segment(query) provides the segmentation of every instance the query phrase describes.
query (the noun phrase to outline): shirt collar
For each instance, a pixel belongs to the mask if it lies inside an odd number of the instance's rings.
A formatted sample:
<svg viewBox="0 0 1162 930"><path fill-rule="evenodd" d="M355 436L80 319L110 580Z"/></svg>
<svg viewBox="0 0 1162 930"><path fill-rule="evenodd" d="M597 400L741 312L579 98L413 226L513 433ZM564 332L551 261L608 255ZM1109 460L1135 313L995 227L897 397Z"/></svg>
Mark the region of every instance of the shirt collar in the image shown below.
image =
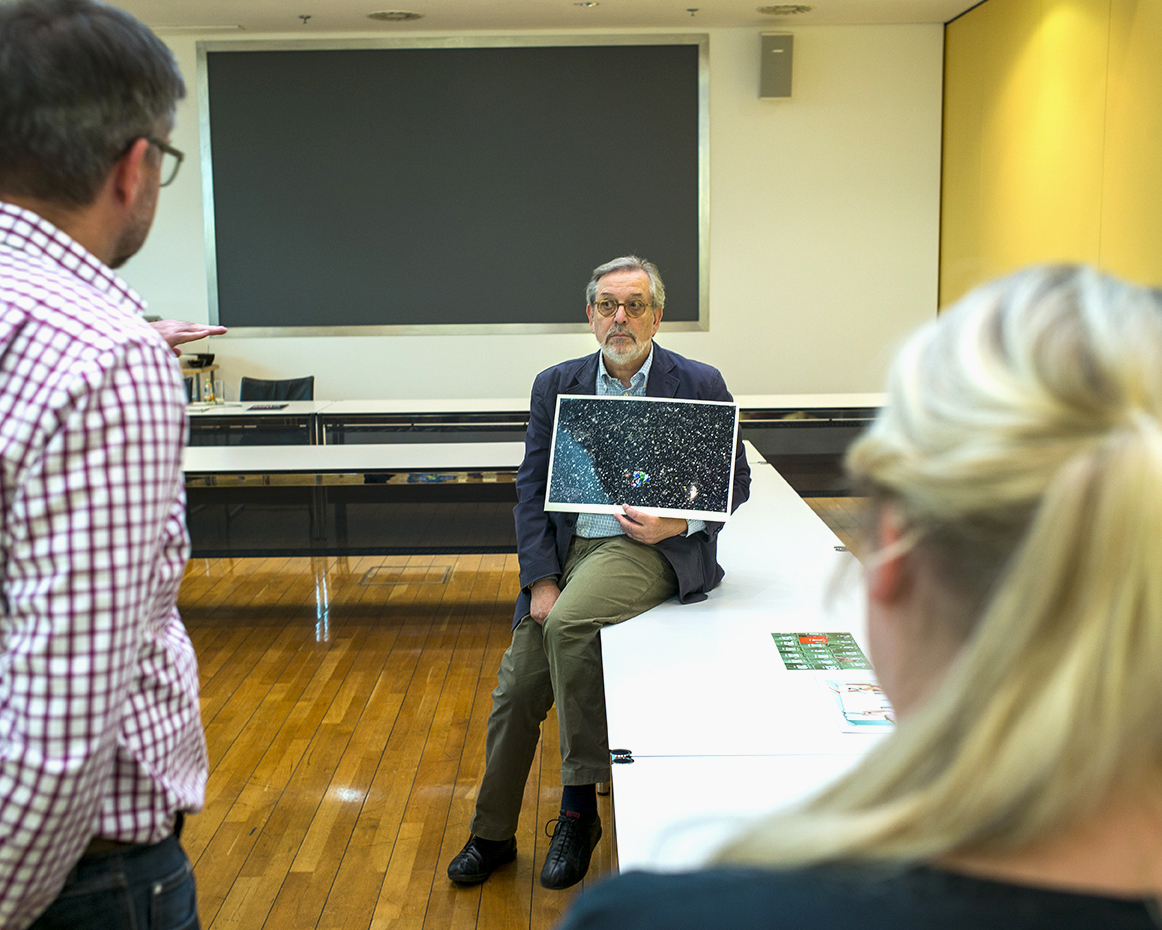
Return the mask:
<svg viewBox="0 0 1162 930"><path fill-rule="evenodd" d="M128 304L127 309L141 313L145 311L145 303L141 296L112 270L72 238L36 213L0 200L0 246L16 250L45 265L53 265L96 290L115 303Z"/></svg>
<svg viewBox="0 0 1162 930"><path fill-rule="evenodd" d="M647 382L652 363L654 346L651 340L650 350L646 360L638 371L631 378L630 386L628 390L633 391L642 387ZM603 380L610 387L615 388L619 393L627 390L620 380L610 375L605 367L603 354L599 349L598 356L599 360L598 379L599 383Z"/></svg>

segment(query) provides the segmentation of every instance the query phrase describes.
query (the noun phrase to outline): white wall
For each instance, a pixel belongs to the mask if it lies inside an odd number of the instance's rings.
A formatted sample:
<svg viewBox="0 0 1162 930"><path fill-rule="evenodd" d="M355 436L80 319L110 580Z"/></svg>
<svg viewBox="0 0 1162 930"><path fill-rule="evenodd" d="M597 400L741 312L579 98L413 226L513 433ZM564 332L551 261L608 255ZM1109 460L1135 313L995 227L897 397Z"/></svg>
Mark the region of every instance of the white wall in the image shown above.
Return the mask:
<svg viewBox="0 0 1162 930"><path fill-rule="evenodd" d="M759 32L751 29L710 30L711 204L710 331L668 334L664 323L657 339L669 348L719 366L734 394L878 391L893 348L903 335L936 313L937 298L943 27L938 25L804 27L795 29L794 96L786 101L758 99ZM260 377L315 375L317 399L491 396L525 396L535 373L555 362L594 350L593 337L587 335L219 338L199 347L215 353L231 391L242 374ZM172 141L188 155L177 182L164 191L153 231L145 248L122 273L149 300L153 314L200 321L208 319L197 114L196 37L166 36L190 85ZM578 319L584 321L584 301L578 298Z"/></svg>

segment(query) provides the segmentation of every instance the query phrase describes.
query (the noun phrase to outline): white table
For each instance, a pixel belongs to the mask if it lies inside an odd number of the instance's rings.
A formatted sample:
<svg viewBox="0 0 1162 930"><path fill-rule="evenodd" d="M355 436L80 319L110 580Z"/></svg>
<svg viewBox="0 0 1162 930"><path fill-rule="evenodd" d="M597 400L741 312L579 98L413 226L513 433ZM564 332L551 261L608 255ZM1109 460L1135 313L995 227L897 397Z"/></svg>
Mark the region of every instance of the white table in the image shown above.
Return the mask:
<svg viewBox="0 0 1162 930"><path fill-rule="evenodd" d="M289 445L318 443L318 414L330 405L330 401L246 401L217 404L192 404L187 407L190 429L190 443L197 445L237 443L244 435L247 441L261 437L266 443Z"/></svg>
<svg viewBox="0 0 1162 930"><path fill-rule="evenodd" d="M436 413L529 412L529 396L513 398L466 398L346 400L328 402L327 415L403 414L410 413ZM876 409L883 405L884 395L880 393L793 394L739 395L734 398L742 409L825 409L858 408Z"/></svg>
<svg viewBox="0 0 1162 930"><path fill-rule="evenodd" d="M528 398L483 398L373 399L332 401L290 402L279 410L257 409L263 403L190 404L191 445L228 444L259 441L268 444L484 443L523 440L529 412ZM772 456L791 456L778 460L803 490L828 488L838 480L836 461L850 438L867 423L883 399L881 394L786 394L782 395L742 395L737 398L742 413L741 430Z"/></svg>
<svg viewBox="0 0 1162 930"><path fill-rule="evenodd" d="M877 409L883 405L885 397L884 393L852 393L842 394L789 394L739 395L734 398L742 409L823 409L860 408Z"/></svg>
<svg viewBox="0 0 1162 930"><path fill-rule="evenodd" d="M824 755L794 754L790 755L717 755L636 757L633 764L615 766L615 811L618 861L621 872L640 867L663 871L696 868L705 862L708 855L758 816L803 800L855 763L859 757L852 754Z"/></svg>
<svg viewBox="0 0 1162 930"><path fill-rule="evenodd" d="M522 440L527 426L529 402L527 398L396 399L337 401L318 417L318 434L320 443L337 444L365 442L481 442Z"/></svg>
<svg viewBox="0 0 1162 930"><path fill-rule="evenodd" d="M201 556L392 554L453 551L506 552L515 550L511 513L515 498L514 473L523 458L523 443L457 443L316 445L239 445L186 447L183 458L189 508L188 522L194 554Z"/></svg>
<svg viewBox="0 0 1162 930"><path fill-rule="evenodd" d="M348 400L330 402L327 411L328 415L344 416L351 415L370 415L472 413L507 412L514 413L529 413L529 397L516 398L412 399Z"/></svg>
<svg viewBox="0 0 1162 930"><path fill-rule="evenodd" d="M315 474L378 471L435 471L516 469L522 461L524 449L522 442L501 443L455 443L274 446L212 446L188 447L184 450L183 467L187 474L265 474L294 473Z"/></svg>
<svg viewBox="0 0 1162 930"><path fill-rule="evenodd" d="M247 401L218 404L191 403L187 408L188 415L193 418L253 416L274 417L297 416L313 416L330 407L333 402L327 401ZM280 409L255 409L276 406Z"/></svg>
<svg viewBox="0 0 1162 930"><path fill-rule="evenodd" d="M748 445L752 474L751 499L734 514L719 537L719 559L727 575L705 603L686 605L670 601L638 617L601 632L610 748L631 750L635 763L612 766L620 868L689 865L712 850L720 834L690 834L672 851L666 843L678 821L705 815L717 820L724 813L760 812L802 796L846 769L881 736L840 732L815 679L827 673L787 672L772 638L772 632L851 632L867 653L863 619L863 586L859 566L837 538L780 476Z"/></svg>

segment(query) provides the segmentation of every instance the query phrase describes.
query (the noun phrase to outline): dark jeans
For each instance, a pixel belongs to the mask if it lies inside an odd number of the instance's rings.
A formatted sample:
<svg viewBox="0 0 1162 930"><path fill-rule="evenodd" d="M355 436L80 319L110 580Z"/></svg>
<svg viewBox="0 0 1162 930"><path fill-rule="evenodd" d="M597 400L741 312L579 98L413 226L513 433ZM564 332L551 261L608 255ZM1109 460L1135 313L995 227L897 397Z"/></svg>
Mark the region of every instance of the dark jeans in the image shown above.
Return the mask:
<svg viewBox="0 0 1162 930"><path fill-rule="evenodd" d="M161 843L151 846L134 846L85 857L72 870L61 893L32 926L31 930L162 930L199 930L194 879L191 866L176 835L172 835Z"/></svg>

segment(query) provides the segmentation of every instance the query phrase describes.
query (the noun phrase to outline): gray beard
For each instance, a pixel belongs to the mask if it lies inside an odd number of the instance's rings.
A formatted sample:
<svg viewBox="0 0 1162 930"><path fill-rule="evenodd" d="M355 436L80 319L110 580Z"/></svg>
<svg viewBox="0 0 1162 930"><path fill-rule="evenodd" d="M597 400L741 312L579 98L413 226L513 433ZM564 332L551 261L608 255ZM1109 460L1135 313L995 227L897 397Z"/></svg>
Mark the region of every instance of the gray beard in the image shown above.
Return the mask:
<svg viewBox="0 0 1162 930"><path fill-rule="evenodd" d="M604 357L615 364L622 365L634 361L648 354L649 346L648 342L644 344L634 342L626 351L618 351L607 343L602 344L601 349Z"/></svg>

